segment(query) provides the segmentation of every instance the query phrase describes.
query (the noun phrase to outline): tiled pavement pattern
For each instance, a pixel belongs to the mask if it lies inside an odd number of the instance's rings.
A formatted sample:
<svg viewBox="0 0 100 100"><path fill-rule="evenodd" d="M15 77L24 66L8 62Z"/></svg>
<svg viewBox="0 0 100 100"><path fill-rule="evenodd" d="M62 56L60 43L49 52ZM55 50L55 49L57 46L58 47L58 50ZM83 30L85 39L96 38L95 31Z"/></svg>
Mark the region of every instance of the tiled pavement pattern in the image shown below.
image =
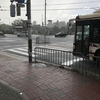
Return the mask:
<svg viewBox="0 0 100 100"><path fill-rule="evenodd" d="M22 93L25 93L29 100L100 100L100 83L86 76L84 76L68 70L66 69L59 68L59 67L48 64L47 63L45 67L42 63L42 67L40 64L29 64L28 62L19 60L14 58L13 58L0 54L0 79L4 81L21 90Z"/></svg>

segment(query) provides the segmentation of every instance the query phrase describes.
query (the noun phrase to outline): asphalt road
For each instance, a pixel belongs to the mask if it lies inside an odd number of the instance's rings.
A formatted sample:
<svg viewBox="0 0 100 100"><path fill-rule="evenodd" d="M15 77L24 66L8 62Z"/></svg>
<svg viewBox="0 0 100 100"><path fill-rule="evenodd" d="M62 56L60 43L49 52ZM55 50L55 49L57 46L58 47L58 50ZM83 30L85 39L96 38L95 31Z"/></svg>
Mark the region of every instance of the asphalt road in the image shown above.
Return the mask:
<svg viewBox="0 0 100 100"><path fill-rule="evenodd" d="M21 46L26 47L28 46L28 37L17 37L17 35L13 35L8 34L4 35L7 37L1 37L0 35L0 50L8 49L18 47L23 47ZM55 43L59 43L57 44L62 43L63 43L67 45L68 43L72 43L73 41L73 36L67 35L69 36L58 38L56 38L52 35L48 36L45 36L50 39L50 43L52 44ZM37 44L36 43L36 37L42 37L39 35L32 35L32 45L38 46L39 44ZM44 45L42 44L40 44L40 45Z"/></svg>

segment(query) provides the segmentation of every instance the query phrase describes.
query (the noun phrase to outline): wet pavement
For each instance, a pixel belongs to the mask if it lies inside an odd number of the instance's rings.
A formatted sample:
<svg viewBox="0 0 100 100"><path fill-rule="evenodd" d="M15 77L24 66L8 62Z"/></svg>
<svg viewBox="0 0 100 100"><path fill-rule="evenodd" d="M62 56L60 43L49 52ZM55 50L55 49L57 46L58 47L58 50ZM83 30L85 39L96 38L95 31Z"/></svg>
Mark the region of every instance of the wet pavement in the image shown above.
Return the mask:
<svg viewBox="0 0 100 100"><path fill-rule="evenodd" d="M22 94L13 89L8 86L4 84L1 84L0 82L0 100L26 100L21 96Z"/></svg>
<svg viewBox="0 0 100 100"><path fill-rule="evenodd" d="M0 56L0 80L2 80L4 82L17 89L16 91L19 90L18 92L18 96L19 94L24 98L26 98L23 100L100 100L100 82L98 82L89 77L81 75L66 69L60 68L58 66L50 65L52 64L35 63L31 64L26 61L10 57L5 55L1 53ZM0 100L7 100L5 99L1 99L1 97L0 95ZM17 100L15 99L6 99L9 100ZM7 95L12 95L12 92L9 94ZM20 100L19 98L18 100Z"/></svg>

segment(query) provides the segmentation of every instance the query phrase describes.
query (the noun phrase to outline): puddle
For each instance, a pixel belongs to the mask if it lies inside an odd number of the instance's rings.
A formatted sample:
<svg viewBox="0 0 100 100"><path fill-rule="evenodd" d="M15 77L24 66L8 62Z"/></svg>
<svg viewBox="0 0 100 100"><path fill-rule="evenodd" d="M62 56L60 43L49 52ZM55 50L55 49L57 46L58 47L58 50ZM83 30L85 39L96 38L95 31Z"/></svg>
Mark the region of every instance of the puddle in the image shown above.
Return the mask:
<svg viewBox="0 0 100 100"><path fill-rule="evenodd" d="M40 63L33 63L32 66L33 67L39 68L46 67L46 64Z"/></svg>

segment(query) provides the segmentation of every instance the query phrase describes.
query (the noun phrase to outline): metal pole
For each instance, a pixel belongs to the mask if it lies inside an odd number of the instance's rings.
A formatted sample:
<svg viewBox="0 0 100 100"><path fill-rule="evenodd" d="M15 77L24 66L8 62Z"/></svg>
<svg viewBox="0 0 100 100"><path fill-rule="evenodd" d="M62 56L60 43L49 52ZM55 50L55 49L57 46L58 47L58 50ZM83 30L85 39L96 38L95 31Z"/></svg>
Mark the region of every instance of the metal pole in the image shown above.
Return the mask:
<svg viewBox="0 0 100 100"><path fill-rule="evenodd" d="M43 34L43 13L42 15L42 36Z"/></svg>
<svg viewBox="0 0 100 100"><path fill-rule="evenodd" d="M27 22L28 26L28 47L29 61L31 64L32 60L32 40L31 27L31 0L27 0L27 16L28 24Z"/></svg>
<svg viewBox="0 0 100 100"><path fill-rule="evenodd" d="M45 30L44 39L44 43L46 43L46 0L45 1Z"/></svg>

